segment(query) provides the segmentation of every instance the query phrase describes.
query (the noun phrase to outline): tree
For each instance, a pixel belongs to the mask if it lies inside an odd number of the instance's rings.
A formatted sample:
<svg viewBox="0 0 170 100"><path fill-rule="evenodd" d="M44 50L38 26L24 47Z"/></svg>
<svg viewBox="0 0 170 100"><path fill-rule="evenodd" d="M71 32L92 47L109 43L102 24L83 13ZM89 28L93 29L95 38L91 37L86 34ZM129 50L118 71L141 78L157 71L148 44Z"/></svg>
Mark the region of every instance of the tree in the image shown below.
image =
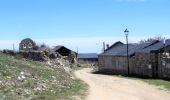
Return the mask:
<svg viewBox="0 0 170 100"><path fill-rule="evenodd" d="M159 36L155 37L142 40L139 41L140 44L147 43L151 43L157 41L164 41L165 39L165 37Z"/></svg>

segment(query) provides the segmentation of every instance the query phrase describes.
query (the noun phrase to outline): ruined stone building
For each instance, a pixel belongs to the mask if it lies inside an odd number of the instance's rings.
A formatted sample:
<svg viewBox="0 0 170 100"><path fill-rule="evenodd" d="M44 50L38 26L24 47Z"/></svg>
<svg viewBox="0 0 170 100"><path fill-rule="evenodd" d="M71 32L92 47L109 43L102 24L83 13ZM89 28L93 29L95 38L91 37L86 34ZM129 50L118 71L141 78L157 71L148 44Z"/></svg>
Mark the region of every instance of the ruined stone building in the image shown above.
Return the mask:
<svg viewBox="0 0 170 100"><path fill-rule="evenodd" d="M20 54L25 58L34 60L39 61L43 61L47 60L47 56L46 56L44 51L40 50L39 48L33 40L29 38L25 38L27 39L24 39L20 42L19 47L19 54Z"/></svg>
<svg viewBox="0 0 170 100"><path fill-rule="evenodd" d="M76 60L76 56L77 56L76 52L73 51L69 49L64 46L55 46L55 48L51 49L47 46L43 44L43 45L40 46L40 47L36 45L36 44L32 39L28 38L27 38L25 39L24 39L20 42L19 47L19 53L25 58L26 58L38 61L45 61L49 59L54 59L64 57L62 58L67 58L68 61L69 59L69 61L74 63Z"/></svg>
<svg viewBox="0 0 170 100"><path fill-rule="evenodd" d="M77 53L64 46L58 45L60 46L55 46L53 49L53 50L55 53L59 53L61 56L66 57L67 57L70 62L72 63L76 62Z"/></svg>
<svg viewBox="0 0 170 100"><path fill-rule="evenodd" d="M38 48L36 48L36 43L31 39L29 38L25 38L27 39L24 39L20 42L19 47L20 52L22 50L26 51L30 50L34 50Z"/></svg>

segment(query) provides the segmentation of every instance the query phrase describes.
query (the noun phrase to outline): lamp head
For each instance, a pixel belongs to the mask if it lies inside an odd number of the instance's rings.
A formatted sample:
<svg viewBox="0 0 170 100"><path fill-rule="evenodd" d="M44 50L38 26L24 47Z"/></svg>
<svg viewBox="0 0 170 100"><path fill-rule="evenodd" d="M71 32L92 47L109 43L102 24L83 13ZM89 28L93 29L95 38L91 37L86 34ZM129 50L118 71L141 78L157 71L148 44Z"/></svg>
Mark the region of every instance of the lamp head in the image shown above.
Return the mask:
<svg viewBox="0 0 170 100"><path fill-rule="evenodd" d="M126 28L124 32L126 36L127 36L129 32L128 28L127 30Z"/></svg>

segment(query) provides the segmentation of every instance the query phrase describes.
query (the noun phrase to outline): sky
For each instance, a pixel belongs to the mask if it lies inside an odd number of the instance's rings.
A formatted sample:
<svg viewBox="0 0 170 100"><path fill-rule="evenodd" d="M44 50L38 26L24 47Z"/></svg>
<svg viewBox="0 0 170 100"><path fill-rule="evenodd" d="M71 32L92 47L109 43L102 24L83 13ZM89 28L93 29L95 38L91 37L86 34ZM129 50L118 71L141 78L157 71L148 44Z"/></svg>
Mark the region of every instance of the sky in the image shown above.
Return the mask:
<svg viewBox="0 0 170 100"><path fill-rule="evenodd" d="M15 49L18 49L18 45L21 40L25 38L30 38L34 40L37 44L41 44L45 43L51 47L58 45L63 45L75 51L82 53L100 53L102 49L102 43L110 44L110 45L117 41L125 42L125 36L124 31L126 28L130 31L129 34L129 42L137 42L143 39L148 39L146 38L161 36L166 38L170 38L170 0L0 0L0 49L12 49L14 43Z"/></svg>

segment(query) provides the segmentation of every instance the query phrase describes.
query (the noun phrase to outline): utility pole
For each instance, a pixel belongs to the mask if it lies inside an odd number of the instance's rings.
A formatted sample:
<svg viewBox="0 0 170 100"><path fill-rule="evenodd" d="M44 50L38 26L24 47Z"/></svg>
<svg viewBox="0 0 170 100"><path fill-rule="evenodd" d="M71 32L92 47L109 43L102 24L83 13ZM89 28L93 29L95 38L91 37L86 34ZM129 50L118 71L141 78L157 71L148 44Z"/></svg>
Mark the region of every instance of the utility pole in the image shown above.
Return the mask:
<svg viewBox="0 0 170 100"><path fill-rule="evenodd" d="M13 42L13 51L15 51L15 46Z"/></svg>

